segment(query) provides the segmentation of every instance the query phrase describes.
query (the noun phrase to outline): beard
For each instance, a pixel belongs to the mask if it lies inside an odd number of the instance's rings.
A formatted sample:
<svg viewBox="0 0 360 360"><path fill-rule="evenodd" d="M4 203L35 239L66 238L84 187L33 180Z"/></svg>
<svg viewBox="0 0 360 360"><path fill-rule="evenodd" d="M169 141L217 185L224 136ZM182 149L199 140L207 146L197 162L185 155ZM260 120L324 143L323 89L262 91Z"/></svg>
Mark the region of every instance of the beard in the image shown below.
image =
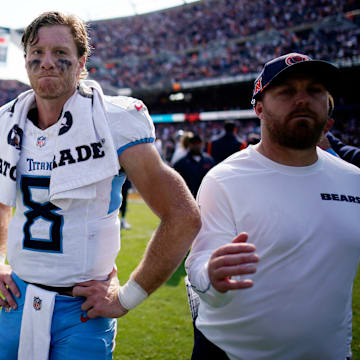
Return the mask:
<svg viewBox="0 0 360 360"><path fill-rule="evenodd" d="M321 114L317 114L309 109L305 109L297 109L287 115L284 119L280 119L280 117L272 113L268 112L264 122L264 125L272 141L284 147L299 150L303 150L315 147L318 143L322 134L328 118L327 113ZM300 114L304 115L308 118L292 119Z"/></svg>

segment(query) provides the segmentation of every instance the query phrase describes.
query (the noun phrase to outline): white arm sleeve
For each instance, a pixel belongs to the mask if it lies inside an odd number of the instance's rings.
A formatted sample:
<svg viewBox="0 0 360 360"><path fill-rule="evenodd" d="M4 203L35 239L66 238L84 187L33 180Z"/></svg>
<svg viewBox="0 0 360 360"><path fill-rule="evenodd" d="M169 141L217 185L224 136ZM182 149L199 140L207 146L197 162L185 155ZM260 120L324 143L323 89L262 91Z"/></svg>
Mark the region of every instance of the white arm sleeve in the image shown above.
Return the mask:
<svg viewBox="0 0 360 360"><path fill-rule="evenodd" d="M237 234L233 213L230 204L227 200L227 195L219 182L209 174L204 179L199 191L197 199L201 213L202 227L193 244L192 249L186 261L185 265L189 280L193 288L199 295L202 300L215 307L223 306L231 301L235 291L229 291L225 293L220 293L211 286L208 271L208 262L210 257L214 250L223 245L231 242Z"/></svg>

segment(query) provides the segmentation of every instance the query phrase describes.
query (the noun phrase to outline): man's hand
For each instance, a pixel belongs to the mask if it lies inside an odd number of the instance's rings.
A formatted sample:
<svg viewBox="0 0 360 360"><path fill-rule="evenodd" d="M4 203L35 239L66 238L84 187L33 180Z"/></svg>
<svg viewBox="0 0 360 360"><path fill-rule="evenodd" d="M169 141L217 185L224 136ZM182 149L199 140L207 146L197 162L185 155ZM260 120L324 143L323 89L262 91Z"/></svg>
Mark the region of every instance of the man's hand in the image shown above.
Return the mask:
<svg viewBox="0 0 360 360"><path fill-rule="evenodd" d="M256 266L253 264L259 262L259 257L254 252L256 249L254 245L246 243L249 234L243 232L233 239L232 243L224 245L215 250L211 256L208 265L208 271L211 284L216 290L223 293L229 290L248 288L253 286L253 281L249 279L235 280L231 278L233 276L251 274L256 272Z"/></svg>
<svg viewBox="0 0 360 360"><path fill-rule="evenodd" d="M11 276L12 271L10 265L0 264L0 292L4 298L0 297L0 306L7 309L11 308L15 310L17 309L17 304L13 297L9 291L9 288L16 297L20 297L20 293L16 285Z"/></svg>
<svg viewBox="0 0 360 360"><path fill-rule="evenodd" d="M117 276L117 271L115 267L110 274L108 280L104 281L99 281L93 280L77 284L76 285L73 290L73 297L81 296L86 297L86 301L82 304L81 309L87 312L88 318L104 317L111 318L117 318L125 315L128 311L120 303L118 297L118 293L120 286Z"/></svg>

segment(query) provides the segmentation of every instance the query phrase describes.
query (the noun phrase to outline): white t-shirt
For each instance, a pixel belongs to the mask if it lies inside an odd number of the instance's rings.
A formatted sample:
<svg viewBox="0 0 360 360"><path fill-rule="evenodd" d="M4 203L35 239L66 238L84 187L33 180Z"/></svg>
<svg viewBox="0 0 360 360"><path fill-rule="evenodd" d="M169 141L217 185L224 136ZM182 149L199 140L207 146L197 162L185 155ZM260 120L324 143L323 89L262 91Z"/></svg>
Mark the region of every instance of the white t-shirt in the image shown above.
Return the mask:
<svg viewBox="0 0 360 360"><path fill-rule="evenodd" d="M108 178L96 184L96 198L89 200L73 199L69 210L61 210L49 202L48 189L58 129L56 124L44 130L40 129L27 119L25 128L20 159L17 165L17 189L16 210L9 226L8 239L8 260L14 272L25 281L52 286L71 286L76 283L93 279L104 280L111 271L120 247L120 229L118 217L118 210L121 204L121 188L125 178L124 172L112 178ZM139 143L153 142L155 137L154 126L146 108L139 100L126 97L106 97L105 105L109 126L118 155L127 148ZM73 119L74 122L82 119Z"/></svg>
<svg viewBox="0 0 360 360"><path fill-rule="evenodd" d="M225 351L231 359L274 360L320 359L335 360L344 359L347 352L346 342L351 304L352 285L358 267L360 252L360 169L318 149L319 160L314 164L306 167L289 167L274 162L258 153L251 145L247 149L235 154L211 170L204 179L198 194L198 202L201 210L202 226L186 262L186 266L190 281L200 295L201 300L196 325L207 338ZM249 235L248 242L255 244L260 260L255 274L246 276L255 282L252 288L228 292L222 296L209 286L207 263L212 252L219 247L232 241L234 237L245 230Z"/></svg>

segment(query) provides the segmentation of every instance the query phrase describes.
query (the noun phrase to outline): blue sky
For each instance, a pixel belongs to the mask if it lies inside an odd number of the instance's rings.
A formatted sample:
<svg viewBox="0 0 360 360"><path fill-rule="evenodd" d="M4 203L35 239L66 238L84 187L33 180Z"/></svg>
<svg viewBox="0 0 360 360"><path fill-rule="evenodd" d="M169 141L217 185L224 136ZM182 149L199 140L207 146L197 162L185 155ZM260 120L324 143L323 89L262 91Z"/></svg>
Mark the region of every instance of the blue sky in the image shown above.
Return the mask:
<svg viewBox="0 0 360 360"><path fill-rule="evenodd" d="M138 13L142 13L183 4L198 1L196 0L62 0L58 1L40 0L22 0L18 1L14 0L10 1L6 0L6 5L0 13L0 26L12 28L16 29L25 27L36 17L42 12L52 10L58 10L67 13L73 13L79 16L85 21L110 18L116 17L134 15L134 10Z"/></svg>

